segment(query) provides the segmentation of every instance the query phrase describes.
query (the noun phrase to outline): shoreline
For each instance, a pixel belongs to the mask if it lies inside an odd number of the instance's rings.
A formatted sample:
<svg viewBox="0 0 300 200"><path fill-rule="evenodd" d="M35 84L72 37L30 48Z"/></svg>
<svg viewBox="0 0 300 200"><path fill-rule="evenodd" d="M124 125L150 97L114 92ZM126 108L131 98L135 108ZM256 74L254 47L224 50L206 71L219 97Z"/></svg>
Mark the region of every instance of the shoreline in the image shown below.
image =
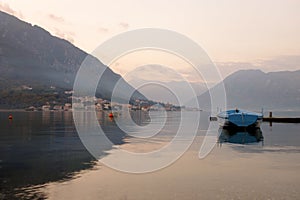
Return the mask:
<svg viewBox="0 0 300 200"><path fill-rule="evenodd" d="M72 110L52 110L46 111L40 110L32 111L28 111L24 109L0 109L0 112L72 112Z"/></svg>
<svg viewBox="0 0 300 200"><path fill-rule="evenodd" d="M0 109L0 112L23 112L24 111L25 113L25 109ZM28 112L27 110L26 112Z"/></svg>

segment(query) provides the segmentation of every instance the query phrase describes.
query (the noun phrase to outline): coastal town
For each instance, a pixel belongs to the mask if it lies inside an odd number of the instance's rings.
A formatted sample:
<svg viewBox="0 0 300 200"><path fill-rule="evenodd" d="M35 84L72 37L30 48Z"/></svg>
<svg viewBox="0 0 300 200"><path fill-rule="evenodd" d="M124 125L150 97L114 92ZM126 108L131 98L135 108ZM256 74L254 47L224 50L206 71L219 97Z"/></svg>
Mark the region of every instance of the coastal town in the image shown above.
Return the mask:
<svg viewBox="0 0 300 200"><path fill-rule="evenodd" d="M155 102L146 100L137 99L129 104L122 104L110 101L105 99L94 97L78 97L72 96L74 92L72 91L65 91L64 94L69 95L69 101L64 103L65 104L54 102L56 101L50 102L45 102L45 104L39 107L31 106L24 109L27 111L72 111L74 108L77 109L87 110L94 109L97 111L108 110L121 110L125 107L133 111L139 111L137 110L146 111L159 111L163 110L170 111L179 111L185 107L181 106L177 106L170 103Z"/></svg>

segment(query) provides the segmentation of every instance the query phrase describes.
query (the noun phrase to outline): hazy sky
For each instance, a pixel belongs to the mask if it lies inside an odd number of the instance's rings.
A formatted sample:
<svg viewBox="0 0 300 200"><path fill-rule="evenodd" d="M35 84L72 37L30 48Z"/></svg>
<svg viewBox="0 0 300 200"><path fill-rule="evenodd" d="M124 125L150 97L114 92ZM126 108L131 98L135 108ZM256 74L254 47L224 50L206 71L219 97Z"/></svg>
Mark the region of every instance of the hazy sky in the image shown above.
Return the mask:
<svg viewBox="0 0 300 200"><path fill-rule="evenodd" d="M66 39L87 52L91 52L100 44L112 36L128 30L149 27L170 29L185 35L198 43L207 52L210 57L219 67L222 73L226 75L238 69L253 68L259 68L265 71L292 70L300 69L300 0L185 0L175 0L171 1L165 0L121 0L117 1L87 0L83 1L65 0L56 1L50 0L0 0L0 9L10 13L30 23L39 25L55 35ZM130 60L128 63L121 63L121 65L131 66Z"/></svg>

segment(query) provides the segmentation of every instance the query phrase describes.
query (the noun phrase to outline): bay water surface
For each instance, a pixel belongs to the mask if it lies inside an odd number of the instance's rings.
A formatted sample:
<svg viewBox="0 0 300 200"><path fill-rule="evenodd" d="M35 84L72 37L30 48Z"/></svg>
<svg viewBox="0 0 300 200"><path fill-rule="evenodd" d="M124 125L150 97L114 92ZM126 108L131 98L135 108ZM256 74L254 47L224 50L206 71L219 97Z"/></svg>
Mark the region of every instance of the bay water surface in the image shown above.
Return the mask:
<svg viewBox="0 0 300 200"><path fill-rule="evenodd" d="M300 199L300 124L273 123L271 127L268 123L262 123L261 129L253 131L230 131L219 129L219 138L213 150L203 159L199 159L198 154L209 123L209 114L202 111L199 129L191 146L176 162L155 172L139 174L124 173L107 167L92 156L83 145L77 133L73 120L72 112L0 112L0 199ZM106 135L113 144L104 148L101 158L108 158L115 148L121 148L131 152L148 152L158 150L168 144L175 135L180 123L180 112L168 112L165 126L156 136L149 138L136 138L128 135L117 126L115 120L109 118L107 112L97 112L98 121ZM131 116L138 125L147 125L149 119L147 115L140 111L134 111ZM194 112L189 112L190 120L194 120ZM290 116L299 116L300 113L293 112ZM7 119L10 114L14 116L12 120ZM287 116L289 112L282 113Z"/></svg>

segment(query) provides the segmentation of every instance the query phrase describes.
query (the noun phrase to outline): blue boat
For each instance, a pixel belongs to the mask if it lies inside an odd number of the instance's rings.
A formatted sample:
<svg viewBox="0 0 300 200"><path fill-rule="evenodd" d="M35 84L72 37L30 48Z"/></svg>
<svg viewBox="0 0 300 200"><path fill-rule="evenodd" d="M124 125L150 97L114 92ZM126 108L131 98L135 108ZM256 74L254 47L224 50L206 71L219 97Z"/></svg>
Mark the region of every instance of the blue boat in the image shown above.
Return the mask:
<svg viewBox="0 0 300 200"><path fill-rule="evenodd" d="M243 127L259 127L260 124L263 118L263 114L261 113L252 112L244 110L235 109L233 110L229 110L222 112L220 112L217 116L221 125L224 126Z"/></svg>

